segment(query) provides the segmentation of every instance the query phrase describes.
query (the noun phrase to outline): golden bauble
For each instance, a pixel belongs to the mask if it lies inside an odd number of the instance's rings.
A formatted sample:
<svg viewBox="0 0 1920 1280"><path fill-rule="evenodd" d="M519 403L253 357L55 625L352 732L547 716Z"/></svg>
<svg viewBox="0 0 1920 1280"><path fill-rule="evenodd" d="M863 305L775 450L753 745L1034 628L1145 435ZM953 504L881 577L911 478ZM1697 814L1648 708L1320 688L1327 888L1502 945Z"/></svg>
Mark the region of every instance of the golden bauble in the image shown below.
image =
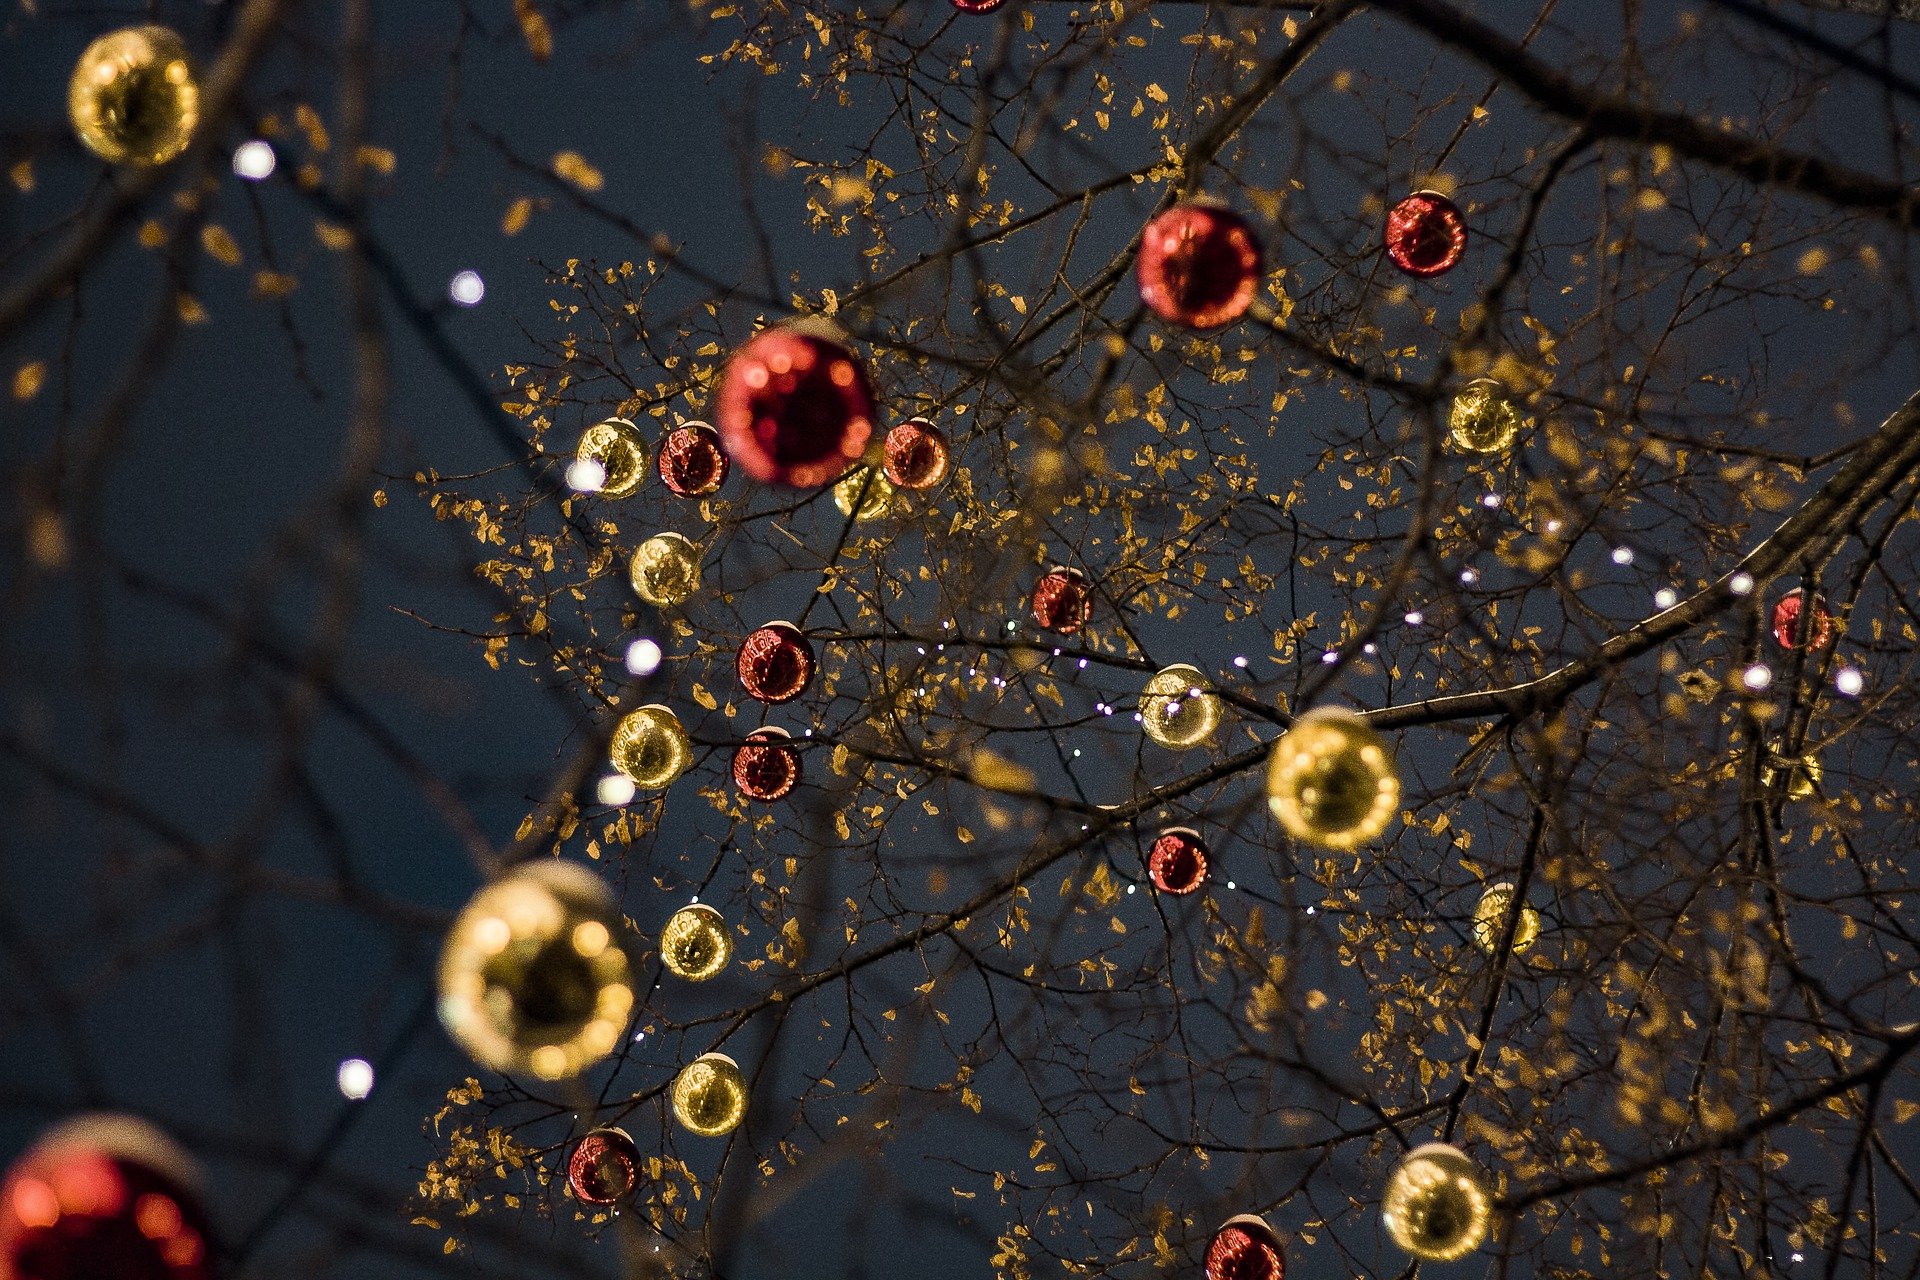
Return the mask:
<svg viewBox="0 0 1920 1280"><path fill-rule="evenodd" d="M1507 917L1513 901L1514 887L1505 881L1488 886L1476 906L1473 915L1473 935L1476 945L1490 953L1496 950L1505 932ZM1530 906L1522 904L1518 920L1515 924L1512 945L1512 953L1519 954L1528 949L1540 934L1541 924L1539 913Z"/></svg>
<svg viewBox="0 0 1920 1280"><path fill-rule="evenodd" d="M199 88L185 44L175 32L161 25L126 26L99 37L85 49L69 84L69 110L72 124L83 143L100 157L113 164L156 165L170 161L187 148L199 119Z"/></svg>
<svg viewBox="0 0 1920 1280"><path fill-rule="evenodd" d="M612 895L600 878L576 864L542 859L520 865L481 889L458 915L443 945L439 974L439 1012L450 1035L480 1064L502 1072L528 1072L548 1080L574 1076L610 1054L620 1041L634 1002L629 960L620 940L621 919Z"/></svg>
<svg viewBox="0 0 1920 1280"><path fill-rule="evenodd" d="M1162 669L1147 681L1140 700L1141 723L1146 736L1158 745L1171 749L1191 748L1208 742L1218 729L1221 717L1221 704L1201 670L1188 664L1174 664Z"/></svg>
<svg viewBox="0 0 1920 1280"><path fill-rule="evenodd" d="M748 1101L746 1082L736 1062L724 1053L707 1053L688 1064L675 1079L671 1092L671 1108L676 1121L697 1136L714 1137L725 1135L738 1126L745 1117Z"/></svg>
<svg viewBox="0 0 1920 1280"><path fill-rule="evenodd" d="M1270 807L1288 833L1298 840L1330 849L1350 849L1385 832L1398 813L1400 788L1391 747L1359 714L1340 708L1324 707L1305 712L1275 743L1269 762L1267 786Z"/></svg>
<svg viewBox="0 0 1920 1280"><path fill-rule="evenodd" d="M1505 387L1495 380L1482 378L1471 381L1455 395L1449 414L1449 432L1453 443L1462 450L1479 453L1500 453L1509 448L1518 436L1524 423L1524 418Z"/></svg>
<svg viewBox="0 0 1920 1280"><path fill-rule="evenodd" d="M1436 1141L1410 1151L1395 1168L1388 1182L1381 1209L1383 1224L1393 1243L1413 1257L1423 1261L1443 1262L1457 1260L1480 1246L1489 1233L1493 1202L1478 1169L1458 1148Z"/></svg>
<svg viewBox="0 0 1920 1280"><path fill-rule="evenodd" d="M1761 781L1764 786L1774 787L1784 772L1784 791L1787 798L1796 801L1805 800L1813 796L1824 775L1817 755L1811 753L1797 759L1771 754L1768 762L1762 770Z"/></svg>
<svg viewBox="0 0 1920 1280"><path fill-rule="evenodd" d="M659 790L669 787L693 763L691 742L679 719L669 707L661 704L647 704L626 715L617 726L610 744L610 758L613 766L643 789Z"/></svg>
<svg viewBox="0 0 1920 1280"><path fill-rule="evenodd" d="M597 463L605 475L596 492L605 497L618 499L630 496L640 488L646 470L648 455L644 438L634 423L624 418L612 417L590 427L583 433L576 448L576 461Z"/></svg>
<svg viewBox="0 0 1920 1280"><path fill-rule="evenodd" d="M882 472L863 465L848 471L834 486L833 493L835 504L842 514L857 520L869 520L884 517L892 509L896 488Z"/></svg>
<svg viewBox="0 0 1920 1280"><path fill-rule="evenodd" d="M658 534L641 543L631 558L629 574L632 587L642 600L658 607L673 607L682 604L698 590L701 580L701 563L699 549L684 535L669 532Z"/></svg>
<svg viewBox="0 0 1920 1280"><path fill-rule="evenodd" d="M669 918L660 935L660 949L662 962L668 971L680 978L695 982L706 981L724 972L732 957L732 938L720 913L707 904L693 904L682 908Z"/></svg>

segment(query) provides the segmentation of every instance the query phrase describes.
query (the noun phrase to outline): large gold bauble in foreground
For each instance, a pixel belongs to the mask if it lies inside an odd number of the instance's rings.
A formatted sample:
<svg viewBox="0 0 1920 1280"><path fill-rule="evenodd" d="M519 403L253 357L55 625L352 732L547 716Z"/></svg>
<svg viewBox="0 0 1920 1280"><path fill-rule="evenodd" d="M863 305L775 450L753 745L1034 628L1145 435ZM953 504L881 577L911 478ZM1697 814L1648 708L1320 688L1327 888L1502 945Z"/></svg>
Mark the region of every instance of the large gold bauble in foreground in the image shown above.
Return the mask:
<svg viewBox="0 0 1920 1280"><path fill-rule="evenodd" d="M1449 434L1454 444L1462 450L1479 453L1500 453L1508 449L1518 437L1524 422L1523 416L1504 386L1493 379L1477 379L1469 383L1456 394L1449 413Z"/></svg>
<svg viewBox="0 0 1920 1280"><path fill-rule="evenodd" d="M1288 833L1300 841L1331 849L1349 849L1383 834L1398 813L1400 786L1390 745L1360 716L1342 708L1324 707L1305 712L1275 743L1269 762L1267 786L1270 807Z"/></svg>
<svg viewBox="0 0 1920 1280"><path fill-rule="evenodd" d="M641 543L631 558L629 573L631 585L640 599L658 607L674 607L682 604L698 590L701 580L701 564L699 549L684 535L669 532L655 535Z"/></svg>
<svg viewBox="0 0 1920 1280"><path fill-rule="evenodd" d="M1506 881L1488 886L1476 905L1473 916L1473 935L1475 943L1483 950L1492 953L1497 949L1504 935L1508 913L1513 902L1514 886ZM1526 951L1537 938L1541 928L1540 916L1533 907L1522 904L1512 940L1512 950L1515 955Z"/></svg>
<svg viewBox="0 0 1920 1280"><path fill-rule="evenodd" d="M669 918L660 935L661 960L667 970L682 979L695 982L706 981L724 972L732 957L732 940L720 912L705 904L693 904L682 908Z"/></svg>
<svg viewBox="0 0 1920 1280"><path fill-rule="evenodd" d="M676 714L664 704L647 704L630 713L620 721L611 740L609 754L613 766L643 789L660 790L669 786L693 763L691 742Z"/></svg>
<svg viewBox="0 0 1920 1280"><path fill-rule="evenodd" d="M1479 1170L1457 1147L1435 1142L1413 1149L1402 1159L1389 1178L1381 1209L1383 1225L1395 1245L1418 1260L1439 1262L1458 1260L1479 1247L1489 1233L1492 1201Z"/></svg>
<svg viewBox="0 0 1920 1280"><path fill-rule="evenodd" d="M529 1072L548 1081L576 1075L614 1051L635 1003L629 960L619 938L621 921L614 899L603 882L579 865L553 860L525 863L480 890L458 915L443 945L439 974L439 1013L450 1035L480 1064L502 1072Z"/></svg>
<svg viewBox="0 0 1920 1280"><path fill-rule="evenodd" d="M576 459L600 464L605 477L597 492L604 497L619 499L630 496L639 489L646 471L648 455L644 438L638 428L628 418L612 417L590 427L582 435L576 449Z"/></svg>
<svg viewBox="0 0 1920 1280"><path fill-rule="evenodd" d="M1162 669L1146 681L1140 701L1141 722L1145 735L1158 745L1171 749L1191 748L1208 742L1217 731L1221 717L1221 702L1199 669L1187 664L1174 664Z"/></svg>
<svg viewBox="0 0 1920 1280"><path fill-rule="evenodd" d="M159 165L184 152L199 121L199 87L182 38L165 26L143 25L114 30L94 40L82 54L69 84L69 114L81 142L103 159L114 164Z"/></svg>
<svg viewBox="0 0 1920 1280"><path fill-rule="evenodd" d="M836 506L842 514L856 520L878 519L888 514L894 503L895 487L882 472L867 466L860 466L852 469L835 484L833 494Z"/></svg>
<svg viewBox="0 0 1920 1280"><path fill-rule="evenodd" d="M689 1131L703 1137L723 1136L738 1126L745 1117L748 1100L746 1082L736 1062L725 1054L708 1052L684 1067L674 1081L671 1092L671 1107L675 1120Z"/></svg>

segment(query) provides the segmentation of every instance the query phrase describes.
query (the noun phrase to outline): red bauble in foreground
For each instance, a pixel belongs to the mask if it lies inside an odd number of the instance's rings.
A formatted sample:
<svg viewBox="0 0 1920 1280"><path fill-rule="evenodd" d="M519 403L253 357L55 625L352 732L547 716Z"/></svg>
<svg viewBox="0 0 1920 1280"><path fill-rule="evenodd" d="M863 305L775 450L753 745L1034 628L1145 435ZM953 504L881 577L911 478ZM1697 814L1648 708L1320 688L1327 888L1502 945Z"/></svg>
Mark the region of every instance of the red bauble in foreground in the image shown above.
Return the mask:
<svg viewBox="0 0 1920 1280"><path fill-rule="evenodd" d="M776 621L764 625L748 635L738 650L736 666L741 686L751 697L766 703L784 703L800 696L812 681L815 664L811 646L802 633L790 622Z"/></svg>
<svg viewBox="0 0 1920 1280"><path fill-rule="evenodd" d="M1092 586L1086 576L1076 569L1056 566L1043 575L1033 588L1030 605L1033 618L1043 628L1063 634L1072 634L1080 630L1090 618L1092 607Z"/></svg>
<svg viewBox="0 0 1920 1280"><path fill-rule="evenodd" d="M0 1275L10 1280L206 1280L213 1275L206 1222L195 1191L197 1175L187 1155L151 1125L131 1117L100 1115L76 1118L52 1129L21 1157L0 1184Z"/></svg>
<svg viewBox="0 0 1920 1280"><path fill-rule="evenodd" d="M1385 248L1394 265L1407 274L1422 278L1438 276L1456 267L1464 252L1467 238L1466 223L1457 206L1445 196L1433 191L1420 191L1407 196L1392 207L1387 216L1384 233Z"/></svg>
<svg viewBox="0 0 1920 1280"><path fill-rule="evenodd" d="M1149 875L1156 889L1169 894L1182 895L1194 892L1205 882L1209 864L1208 850L1196 831L1189 828L1176 827L1163 830L1154 841L1148 856Z"/></svg>
<svg viewBox="0 0 1920 1280"><path fill-rule="evenodd" d="M732 758L731 773L736 787L745 797L764 802L777 801L790 793L798 783L801 773L800 752L791 744L789 733L775 726L766 726L749 734L748 741L736 748Z"/></svg>
<svg viewBox="0 0 1920 1280"><path fill-rule="evenodd" d="M803 324L763 330L732 354L723 370L714 405L715 423L727 454L755 479L795 487L813 487L830 483L861 457L873 429L874 400L868 378L853 353L834 338Z"/></svg>
<svg viewBox="0 0 1920 1280"><path fill-rule="evenodd" d="M922 490L936 486L945 479L950 468L951 452L943 433L926 418L915 418L891 428L885 439L884 473L889 481L899 489Z"/></svg>
<svg viewBox="0 0 1920 1280"><path fill-rule="evenodd" d="M1262 272L1261 248L1247 224L1232 211L1206 204L1178 204L1155 217L1145 228L1136 269L1142 303L1164 322L1198 330L1216 329L1240 318L1253 300Z"/></svg>
<svg viewBox="0 0 1920 1280"><path fill-rule="evenodd" d="M1204 1261L1206 1280L1283 1280L1285 1271L1284 1258L1277 1238L1265 1221L1257 1215L1243 1214L1230 1219L1216 1230L1209 1242Z"/></svg>
<svg viewBox="0 0 1920 1280"><path fill-rule="evenodd" d="M717 491L726 480L730 464L717 432L707 423L689 420L670 432L662 440L657 457L658 475L670 491L682 497L705 496Z"/></svg>
<svg viewBox="0 0 1920 1280"><path fill-rule="evenodd" d="M1800 648L1803 626L1809 648L1824 648L1834 640L1835 623L1823 597L1816 593L1811 596L1811 617L1803 624L1802 614L1807 595L1801 588L1795 588L1782 597L1775 605L1772 616L1772 634L1777 644L1788 650Z"/></svg>
<svg viewBox="0 0 1920 1280"><path fill-rule="evenodd" d="M608 1127L593 1129L574 1144L567 1161L567 1183L575 1198L586 1204L604 1206L615 1204L632 1193L637 1184L639 1173L639 1153L631 1137L621 1128Z"/></svg>

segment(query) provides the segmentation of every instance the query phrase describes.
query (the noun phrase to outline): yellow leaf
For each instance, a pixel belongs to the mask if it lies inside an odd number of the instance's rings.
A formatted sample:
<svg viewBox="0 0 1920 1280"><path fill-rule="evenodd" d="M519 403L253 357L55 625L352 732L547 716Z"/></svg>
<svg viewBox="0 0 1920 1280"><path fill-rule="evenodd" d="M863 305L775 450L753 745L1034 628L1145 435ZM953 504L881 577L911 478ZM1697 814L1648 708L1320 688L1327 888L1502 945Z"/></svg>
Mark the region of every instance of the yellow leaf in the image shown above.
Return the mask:
<svg viewBox="0 0 1920 1280"><path fill-rule="evenodd" d="M182 292L178 296L176 305L178 315L182 322L191 325L203 324L210 318L198 299L189 293Z"/></svg>
<svg viewBox="0 0 1920 1280"><path fill-rule="evenodd" d="M551 28L544 15L533 0L515 0L515 14L530 54L538 62L545 62L552 55L553 43Z"/></svg>
<svg viewBox="0 0 1920 1280"><path fill-rule="evenodd" d="M254 274L252 289L255 298L268 299L284 297L292 293L297 287L297 279L291 275L271 270L263 269Z"/></svg>
<svg viewBox="0 0 1920 1280"><path fill-rule="evenodd" d="M553 171L561 178L584 191L592 192L599 191L604 185L604 178L600 171L578 153L568 150L556 154L551 162Z"/></svg>
<svg viewBox="0 0 1920 1280"><path fill-rule="evenodd" d="M167 237L164 229L157 221L148 220L142 226L138 235L138 241L143 247L151 249L159 247L165 243Z"/></svg>
<svg viewBox="0 0 1920 1280"><path fill-rule="evenodd" d="M395 153L386 148L363 144L358 149L357 155L360 165L383 175L389 175L394 172L397 164Z"/></svg>
<svg viewBox="0 0 1920 1280"><path fill-rule="evenodd" d="M40 391L45 379L46 367L44 361L33 361L19 367L12 380L12 394L16 400L25 401L32 399Z"/></svg>
<svg viewBox="0 0 1920 1280"><path fill-rule="evenodd" d="M316 220L316 236L326 248L336 251L344 251L351 248L354 243L353 233L348 228L323 220Z"/></svg>
<svg viewBox="0 0 1920 1280"><path fill-rule="evenodd" d="M533 209L532 199L522 196L512 201L503 217L501 227L503 234L509 236L515 236L526 227Z"/></svg>
<svg viewBox="0 0 1920 1280"><path fill-rule="evenodd" d="M35 180L31 159L23 159L13 165L9 171L9 177L19 192L28 193L34 190Z"/></svg>
<svg viewBox="0 0 1920 1280"><path fill-rule="evenodd" d="M242 259L241 249L231 234L223 227L217 224L209 223L201 228L202 247L208 255L223 265L231 267L239 265Z"/></svg>

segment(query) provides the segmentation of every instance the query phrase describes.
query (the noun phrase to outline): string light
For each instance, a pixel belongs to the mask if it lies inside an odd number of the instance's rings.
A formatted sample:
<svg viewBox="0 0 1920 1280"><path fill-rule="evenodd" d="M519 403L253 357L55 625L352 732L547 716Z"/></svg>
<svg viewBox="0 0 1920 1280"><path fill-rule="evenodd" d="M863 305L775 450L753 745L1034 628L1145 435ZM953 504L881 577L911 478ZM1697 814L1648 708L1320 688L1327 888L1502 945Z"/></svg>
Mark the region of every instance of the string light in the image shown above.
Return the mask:
<svg viewBox="0 0 1920 1280"><path fill-rule="evenodd" d="M277 165L277 156L271 144L263 140L253 139L242 143L236 148L232 158L232 170L238 177L254 181L261 181L271 176Z"/></svg>
<svg viewBox="0 0 1920 1280"><path fill-rule="evenodd" d="M451 300L461 306L470 307L477 306L485 297L485 284L479 273L470 269L458 271L451 279L448 290Z"/></svg>

